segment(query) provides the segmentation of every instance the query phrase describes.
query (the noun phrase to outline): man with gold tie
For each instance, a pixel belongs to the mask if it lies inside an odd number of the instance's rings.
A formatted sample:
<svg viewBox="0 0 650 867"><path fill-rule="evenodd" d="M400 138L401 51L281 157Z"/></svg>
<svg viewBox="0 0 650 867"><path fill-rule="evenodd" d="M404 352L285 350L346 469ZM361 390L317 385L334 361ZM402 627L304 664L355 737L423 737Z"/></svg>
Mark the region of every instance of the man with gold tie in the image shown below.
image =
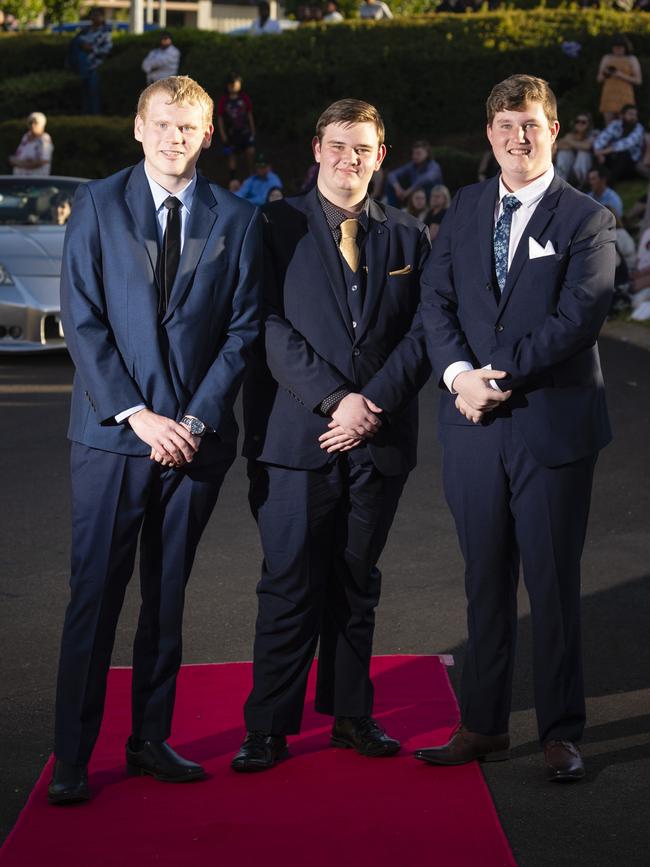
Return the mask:
<svg viewBox="0 0 650 867"><path fill-rule="evenodd" d="M372 719L373 688L369 672L375 612L380 593L380 574L377 567L406 479L416 460L417 393L430 372L418 310L420 272L430 248L424 225L394 208L381 206L368 197L368 184L385 157L384 125L375 107L353 98L331 104L318 121L312 149L319 168L317 186L305 195L266 206L264 278L264 339L245 389L246 455L250 461L250 503L259 527L264 552L254 655L254 687L245 705L246 737L231 766L241 772L265 770L287 755L286 737L299 731L309 670L320 638L316 710L334 717L331 743L373 758L394 755L401 746Z"/></svg>

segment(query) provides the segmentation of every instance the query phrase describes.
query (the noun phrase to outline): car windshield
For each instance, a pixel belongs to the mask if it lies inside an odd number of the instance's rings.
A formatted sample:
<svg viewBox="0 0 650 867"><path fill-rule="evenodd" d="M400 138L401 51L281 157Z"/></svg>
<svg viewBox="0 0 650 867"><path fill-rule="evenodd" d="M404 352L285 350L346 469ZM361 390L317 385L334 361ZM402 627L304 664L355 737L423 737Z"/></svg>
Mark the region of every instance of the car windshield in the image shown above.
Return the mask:
<svg viewBox="0 0 650 867"><path fill-rule="evenodd" d="M0 225L65 225L71 212L72 197L80 181L72 179L17 177L0 179Z"/></svg>

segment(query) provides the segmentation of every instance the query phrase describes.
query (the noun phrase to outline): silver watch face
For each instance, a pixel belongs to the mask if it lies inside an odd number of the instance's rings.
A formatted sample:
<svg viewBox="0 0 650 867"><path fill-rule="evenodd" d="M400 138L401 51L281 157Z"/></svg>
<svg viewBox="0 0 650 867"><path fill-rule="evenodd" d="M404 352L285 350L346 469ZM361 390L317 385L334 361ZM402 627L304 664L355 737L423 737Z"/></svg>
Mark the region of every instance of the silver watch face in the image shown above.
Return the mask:
<svg viewBox="0 0 650 867"><path fill-rule="evenodd" d="M193 418L185 417L182 422L187 425L191 433L196 436L200 436L204 434L206 429L205 424L201 421L197 419Z"/></svg>

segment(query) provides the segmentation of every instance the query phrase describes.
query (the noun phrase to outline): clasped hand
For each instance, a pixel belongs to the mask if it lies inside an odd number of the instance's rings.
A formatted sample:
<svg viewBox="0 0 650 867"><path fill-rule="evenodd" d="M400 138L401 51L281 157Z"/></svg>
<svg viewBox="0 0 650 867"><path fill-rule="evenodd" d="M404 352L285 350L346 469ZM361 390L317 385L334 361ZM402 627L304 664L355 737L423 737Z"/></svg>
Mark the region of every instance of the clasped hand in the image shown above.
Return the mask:
<svg viewBox="0 0 650 867"><path fill-rule="evenodd" d="M332 414L332 420L328 425L328 431L319 437L320 448L325 450L329 453L347 451L361 444L364 440L372 438L380 428L382 423L379 417L383 410L367 397L357 393L350 393L341 399Z"/></svg>
<svg viewBox="0 0 650 867"><path fill-rule="evenodd" d="M159 463L163 466L170 466L179 467L191 462L200 445L201 439L191 434L188 428L172 419L165 417L147 409L142 409L128 417L128 422L138 437L151 447L150 459Z"/></svg>
<svg viewBox="0 0 650 867"><path fill-rule="evenodd" d="M460 373L454 379L452 386L457 395L455 405L464 417L476 424L480 422L486 413L495 409L507 400L512 394L511 390L505 391L495 390L490 384L490 380L502 379L507 376L507 372L482 368Z"/></svg>

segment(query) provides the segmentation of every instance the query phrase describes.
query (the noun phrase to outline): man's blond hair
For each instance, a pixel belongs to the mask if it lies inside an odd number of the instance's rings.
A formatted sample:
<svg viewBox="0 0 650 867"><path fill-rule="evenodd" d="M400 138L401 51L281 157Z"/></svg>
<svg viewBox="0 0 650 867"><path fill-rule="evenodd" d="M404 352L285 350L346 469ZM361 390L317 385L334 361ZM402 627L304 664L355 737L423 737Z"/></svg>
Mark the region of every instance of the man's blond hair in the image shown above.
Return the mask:
<svg viewBox="0 0 650 867"><path fill-rule="evenodd" d="M214 104L212 99L204 89L198 83L188 76L172 76L154 82L141 92L137 107L137 114L144 119L150 99L158 93L168 97L168 104L189 105L198 105L202 108L203 119L206 126L212 123Z"/></svg>

